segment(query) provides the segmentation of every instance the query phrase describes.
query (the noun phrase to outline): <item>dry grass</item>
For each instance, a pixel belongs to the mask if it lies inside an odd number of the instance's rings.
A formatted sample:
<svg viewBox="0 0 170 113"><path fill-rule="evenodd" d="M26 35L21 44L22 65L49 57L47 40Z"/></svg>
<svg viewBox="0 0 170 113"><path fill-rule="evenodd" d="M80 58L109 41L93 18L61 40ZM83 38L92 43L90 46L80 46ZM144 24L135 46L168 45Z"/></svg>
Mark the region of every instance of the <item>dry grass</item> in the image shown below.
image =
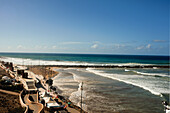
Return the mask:
<svg viewBox="0 0 170 113"><path fill-rule="evenodd" d="M24 111L24 110L21 106L19 101L19 97L17 96L4 93L0 92L0 113L23 113Z"/></svg>

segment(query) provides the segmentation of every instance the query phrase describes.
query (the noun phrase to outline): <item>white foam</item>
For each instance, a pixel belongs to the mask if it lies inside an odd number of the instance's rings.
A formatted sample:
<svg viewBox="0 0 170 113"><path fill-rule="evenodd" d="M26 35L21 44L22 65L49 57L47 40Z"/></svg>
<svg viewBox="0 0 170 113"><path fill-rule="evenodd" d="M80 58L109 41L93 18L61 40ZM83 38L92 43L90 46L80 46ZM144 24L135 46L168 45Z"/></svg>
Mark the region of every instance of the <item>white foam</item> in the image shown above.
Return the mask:
<svg viewBox="0 0 170 113"><path fill-rule="evenodd" d="M13 62L14 64L23 65L57 65L72 66L140 66L150 65L152 64L147 64L131 63L116 63L118 64L112 63L90 63L84 62L68 61L53 61L37 60L29 59L19 58L3 57L1 57L0 60L2 61L9 62Z"/></svg>
<svg viewBox="0 0 170 113"><path fill-rule="evenodd" d="M127 72L131 70L125 69L126 72L127 70Z"/></svg>
<svg viewBox="0 0 170 113"><path fill-rule="evenodd" d="M139 74L146 75L156 76L165 77L165 76L168 77L168 75L155 73L146 73L135 71L133 71Z"/></svg>
<svg viewBox="0 0 170 113"><path fill-rule="evenodd" d="M62 95L65 95L69 97L69 101L70 100L76 105L80 107L81 100L80 102L81 94L81 90L82 82L84 79L84 77L79 76L74 73L71 72L72 69L70 68L66 68L68 69L56 69L60 72L59 73L56 77L53 78L54 82L54 86L56 86L62 91ZM85 84L83 84L82 97L83 101L87 98L86 96L86 92L84 88L85 86ZM64 87L62 86L64 85L68 85L79 86L77 87L79 88L75 89ZM87 106L84 102L82 105L83 106L83 110L87 110ZM69 73L70 73L70 75L66 74ZM72 78L68 78L70 77L72 76Z"/></svg>
<svg viewBox="0 0 170 113"><path fill-rule="evenodd" d="M86 91L84 90L80 90L82 89L82 83L79 83L79 87L78 90L72 93L71 94L69 98L74 104L77 104L77 106L81 107L80 105L81 99L81 95L82 97L83 102L86 97ZM83 104L83 109L86 110L87 106L88 105ZM84 88L86 86L84 85L83 85Z"/></svg>
<svg viewBox="0 0 170 113"><path fill-rule="evenodd" d="M169 77L169 76L164 74L158 73L146 73L133 70L129 70L125 69L125 71L131 71L138 74L145 75L156 76L165 77Z"/></svg>
<svg viewBox="0 0 170 113"><path fill-rule="evenodd" d="M140 87L151 92L152 94L159 95L162 93L170 93L169 90L170 89L165 89L167 90L163 89L165 88L159 87L159 82L158 84L157 82L158 86L155 86L156 83L152 83L152 82L148 80L149 81L144 81L143 77L144 79L144 77L136 75L128 75L112 74L104 73L103 71L99 71L92 68L88 68L85 70L89 70L88 71L96 74L97 75L98 75L109 78L123 82L128 84L132 84L132 85Z"/></svg>

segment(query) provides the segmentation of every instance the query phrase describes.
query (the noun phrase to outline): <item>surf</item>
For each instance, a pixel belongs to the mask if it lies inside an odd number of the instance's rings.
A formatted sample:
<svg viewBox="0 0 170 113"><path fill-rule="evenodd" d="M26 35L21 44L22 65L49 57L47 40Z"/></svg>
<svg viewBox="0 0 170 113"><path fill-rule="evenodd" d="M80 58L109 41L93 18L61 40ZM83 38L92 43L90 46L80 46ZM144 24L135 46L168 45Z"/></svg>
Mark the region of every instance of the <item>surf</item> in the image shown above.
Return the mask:
<svg viewBox="0 0 170 113"><path fill-rule="evenodd" d="M135 68L151 67L161 67L163 66L150 64L134 63L103 63L105 62L101 63L96 63L98 62L94 63L89 62L69 61L57 61L53 60L49 61L51 60L34 59L19 58L7 57L1 57L0 60L2 61L9 62L13 62L14 64L21 65L40 65L57 66L74 67L90 67L109 68L113 67L111 68L123 68L127 67L132 68L137 67ZM168 66L164 66L162 67L166 67Z"/></svg>
<svg viewBox="0 0 170 113"><path fill-rule="evenodd" d="M147 73L138 71L125 69L126 72L133 72L137 74L148 76L162 77L170 77L169 75L158 73Z"/></svg>
<svg viewBox="0 0 170 113"><path fill-rule="evenodd" d="M143 80L143 84L141 79L140 81L141 78L144 79L142 78L146 79L146 78L138 76L139 75L135 75L129 76L131 75L124 75L118 74L112 73L114 74L107 73L103 71L92 68L87 68L86 70L97 75L108 78L115 80L116 80L129 84L142 88L149 91L150 92L155 95L161 95L161 93L168 93L169 91L169 89L158 88L157 86L157 89L155 85L154 87L154 83L145 83L147 82ZM126 71L130 71L128 70L126 69ZM134 77L134 81L133 79Z"/></svg>

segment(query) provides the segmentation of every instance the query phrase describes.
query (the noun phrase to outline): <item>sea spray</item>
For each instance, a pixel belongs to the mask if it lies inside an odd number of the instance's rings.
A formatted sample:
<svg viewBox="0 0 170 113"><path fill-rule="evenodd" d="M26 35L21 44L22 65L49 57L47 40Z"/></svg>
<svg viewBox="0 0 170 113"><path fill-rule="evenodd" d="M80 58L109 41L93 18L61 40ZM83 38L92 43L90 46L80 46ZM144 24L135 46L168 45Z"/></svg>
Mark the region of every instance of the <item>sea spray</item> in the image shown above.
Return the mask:
<svg viewBox="0 0 170 113"><path fill-rule="evenodd" d="M74 79L72 74L64 71L65 70L60 70L58 75L53 78L54 82L53 85L57 87L58 87L58 89L62 91L61 94L67 97L69 97L71 93L77 91L78 85L78 84Z"/></svg>
<svg viewBox="0 0 170 113"><path fill-rule="evenodd" d="M32 59L18 58L5 57L1 57L0 60L2 61L9 62L13 62L14 64L21 65L51 65L66 66L78 66L76 67L81 66L79 67L84 66L105 67L115 66L119 67L126 66L133 66L131 67L138 66L152 66L152 64L148 64L134 63L103 63L105 62L101 63L96 63L84 62L68 61L53 61L38 59L39 60L35 59Z"/></svg>
<svg viewBox="0 0 170 113"><path fill-rule="evenodd" d="M87 111L87 106L83 101L86 99L84 98L88 98L86 96L86 91L85 90L81 90L82 86L82 83L79 83L79 86L77 91L72 93L71 94L69 98L73 103L80 107L81 107L81 96L82 96L82 109L86 111ZM82 95L81 95L81 94L82 94Z"/></svg>

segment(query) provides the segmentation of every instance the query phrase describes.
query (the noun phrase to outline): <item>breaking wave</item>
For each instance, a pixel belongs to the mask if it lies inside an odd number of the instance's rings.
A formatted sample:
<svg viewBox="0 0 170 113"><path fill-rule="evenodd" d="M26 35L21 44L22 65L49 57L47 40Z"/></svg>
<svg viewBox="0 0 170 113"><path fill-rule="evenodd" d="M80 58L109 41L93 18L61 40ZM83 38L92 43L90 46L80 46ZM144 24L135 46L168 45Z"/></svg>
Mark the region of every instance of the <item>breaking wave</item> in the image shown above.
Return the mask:
<svg viewBox="0 0 170 113"><path fill-rule="evenodd" d="M66 66L95 66L93 67L98 66L119 66L117 67L126 66L148 66L153 64L148 64L132 63L91 63L85 62L69 61L55 61L39 60L28 59L20 58L4 57L0 57L1 62L2 61L9 62L13 62L14 64L23 65L59 65L63 66L61 65Z"/></svg>
<svg viewBox="0 0 170 113"><path fill-rule="evenodd" d="M138 74L151 76L160 77L170 77L168 75L159 73L146 73L133 70L124 69L126 70L124 71L128 71L126 72L130 71Z"/></svg>
<svg viewBox="0 0 170 113"><path fill-rule="evenodd" d="M128 75L114 74L110 74L100 70L97 70L93 68L87 68L86 70L95 74L98 75L112 79L116 80L129 84L136 86L137 86L146 90L150 91L152 94L159 95L162 93L169 93L169 89L164 88L157 86L155 86L155 84L154 81L155 83L154 79L152 84L152 81L148 81L144 80L147 78L145 77L141 77L137 75ZM125 71L130 71L126 69Z"/></svg>

